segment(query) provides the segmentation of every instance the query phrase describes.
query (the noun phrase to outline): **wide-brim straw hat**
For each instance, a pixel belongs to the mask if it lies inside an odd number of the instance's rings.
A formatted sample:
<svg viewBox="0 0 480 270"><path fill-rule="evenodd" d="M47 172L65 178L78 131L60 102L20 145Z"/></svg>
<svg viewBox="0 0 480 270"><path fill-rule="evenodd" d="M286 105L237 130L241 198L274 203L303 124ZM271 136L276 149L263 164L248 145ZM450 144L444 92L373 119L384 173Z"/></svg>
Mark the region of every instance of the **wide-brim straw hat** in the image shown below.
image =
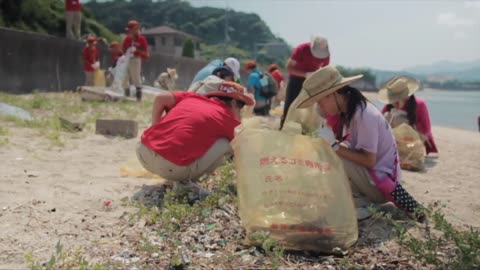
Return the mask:
<svg viewBox="0 0 480 270"><path fill-rule="evenodd" d="M249 106L254 105L254 101L251 97L246 94L245 88L241 85L234 82L226 81L221 79L214 75L211 75L206 78L200 83L201 85L196 92L201 95L208 96L220 96L229 97L243 102Z"/></svg>
<svg viewBox="0 0 480 270"><path fill-rule="evenodd" d="M172 68L167 68L167 72L171 78L172 78L176 80L178 79L178 75L176 69Z"/></svg>
<svg viewBox="0 0 480 270"><path fill-rule="evenodd" d="M363 77L363 74L361 74L349 77L345 77L333 66L329 65L319 69L305 79L302 91L304 91L309 97L299 104L297 108L304 108L312 106L316 102L324 97L353 82Z"/></svg>
<svg viewBox="0 0 480 270"><path fill-rule="evenodd" d="M378 99L384 103L391 104L404 100L415 93L420 87L418 81L413 78L406 76L398 76L391 79L385 83L383 87L379 90Z"/></svg>

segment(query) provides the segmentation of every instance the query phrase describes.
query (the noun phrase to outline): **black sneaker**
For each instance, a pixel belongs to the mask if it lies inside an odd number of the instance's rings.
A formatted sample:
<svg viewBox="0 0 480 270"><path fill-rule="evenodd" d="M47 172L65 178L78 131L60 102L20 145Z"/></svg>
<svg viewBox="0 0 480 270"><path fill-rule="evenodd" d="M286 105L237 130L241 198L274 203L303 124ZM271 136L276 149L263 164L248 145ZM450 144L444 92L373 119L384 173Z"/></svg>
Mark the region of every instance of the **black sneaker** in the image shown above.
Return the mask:
<svg viewBox="0 0 480 270"><path fill-rule="evenodd" d="M137 88L136 91L136 96L137 102L141 101L142 99L142 90L141 88Z"/></svg>
<svg viewBox="0 0 480 270"><path fill-rule="evenodd" d="M130 89L124 89L124 95L127 97L131 96L130 95Z"/></svg>

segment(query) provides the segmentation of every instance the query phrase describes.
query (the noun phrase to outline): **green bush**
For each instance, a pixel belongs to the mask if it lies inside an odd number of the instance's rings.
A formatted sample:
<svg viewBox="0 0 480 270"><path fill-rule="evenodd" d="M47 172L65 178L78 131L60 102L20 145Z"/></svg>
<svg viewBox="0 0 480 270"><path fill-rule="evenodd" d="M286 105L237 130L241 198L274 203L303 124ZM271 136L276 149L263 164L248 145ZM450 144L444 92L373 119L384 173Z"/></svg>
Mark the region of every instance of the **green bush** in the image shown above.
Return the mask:
<svg viewBox="0 0 480 270"><path fill-rule="evenodd" d="M187 57L193 58L195 57L195 53L194 42L191 40L193 39L187 39L183 45L182 56Z"/></svg>

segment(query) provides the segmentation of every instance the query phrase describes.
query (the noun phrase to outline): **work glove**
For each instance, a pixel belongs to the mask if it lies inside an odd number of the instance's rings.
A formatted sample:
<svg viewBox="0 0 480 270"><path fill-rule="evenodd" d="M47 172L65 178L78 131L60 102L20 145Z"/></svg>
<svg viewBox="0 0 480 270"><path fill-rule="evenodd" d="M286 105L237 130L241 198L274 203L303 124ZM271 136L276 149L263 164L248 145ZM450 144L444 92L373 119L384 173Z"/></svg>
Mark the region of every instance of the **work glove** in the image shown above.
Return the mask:
<svg viewBox="0 0 480 270"><path fill-rule="evenodd" d="M98 69L100 68L100 64L99 61L96 61L95 63L91 65L93 69L97 70Z"/></svg>
<svg viewBox="0 0 480 270"><path fill-rule="evenodd" d="M394 117L403 116L403 117L407 117L407 113L406 111L393 108L392 108L390 112L391 112Z"/></svg>
<svg viewBox="0 0 480 270"><path fill-rule="evenodd" d="M328 127L326 127L322 125L322 127L318 129L314 132L314 135L317 137L322 137L336 152L339 148L339 146L334 134L332 130Z"/></svg>

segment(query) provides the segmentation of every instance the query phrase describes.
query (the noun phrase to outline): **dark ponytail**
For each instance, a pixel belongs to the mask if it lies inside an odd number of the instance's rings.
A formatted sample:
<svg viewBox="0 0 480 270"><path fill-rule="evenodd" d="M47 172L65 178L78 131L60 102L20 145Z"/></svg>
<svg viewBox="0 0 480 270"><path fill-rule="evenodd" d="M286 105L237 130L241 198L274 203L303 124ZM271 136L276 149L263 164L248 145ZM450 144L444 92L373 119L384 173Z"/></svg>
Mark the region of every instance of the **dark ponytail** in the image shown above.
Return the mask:
<svg viewBox="0 0 480 270"><path fill-rule="evenodd" d="M416 99L414 95L411 95L409 99L407 101L407 117L410 125L415 128L416 120L416 112L417 104Z"/></svg>
<svg viewBox="0 0 480 270"><path fill-rule="evenodd" d="M347 85L338 90L337 94L344 96L347 103L347 110L345 113L341 112L341 120L347 127L349 126L358 106L360 106L361 110L365 109L367 102L366 97L357 89L353 87Z"/></svg>

